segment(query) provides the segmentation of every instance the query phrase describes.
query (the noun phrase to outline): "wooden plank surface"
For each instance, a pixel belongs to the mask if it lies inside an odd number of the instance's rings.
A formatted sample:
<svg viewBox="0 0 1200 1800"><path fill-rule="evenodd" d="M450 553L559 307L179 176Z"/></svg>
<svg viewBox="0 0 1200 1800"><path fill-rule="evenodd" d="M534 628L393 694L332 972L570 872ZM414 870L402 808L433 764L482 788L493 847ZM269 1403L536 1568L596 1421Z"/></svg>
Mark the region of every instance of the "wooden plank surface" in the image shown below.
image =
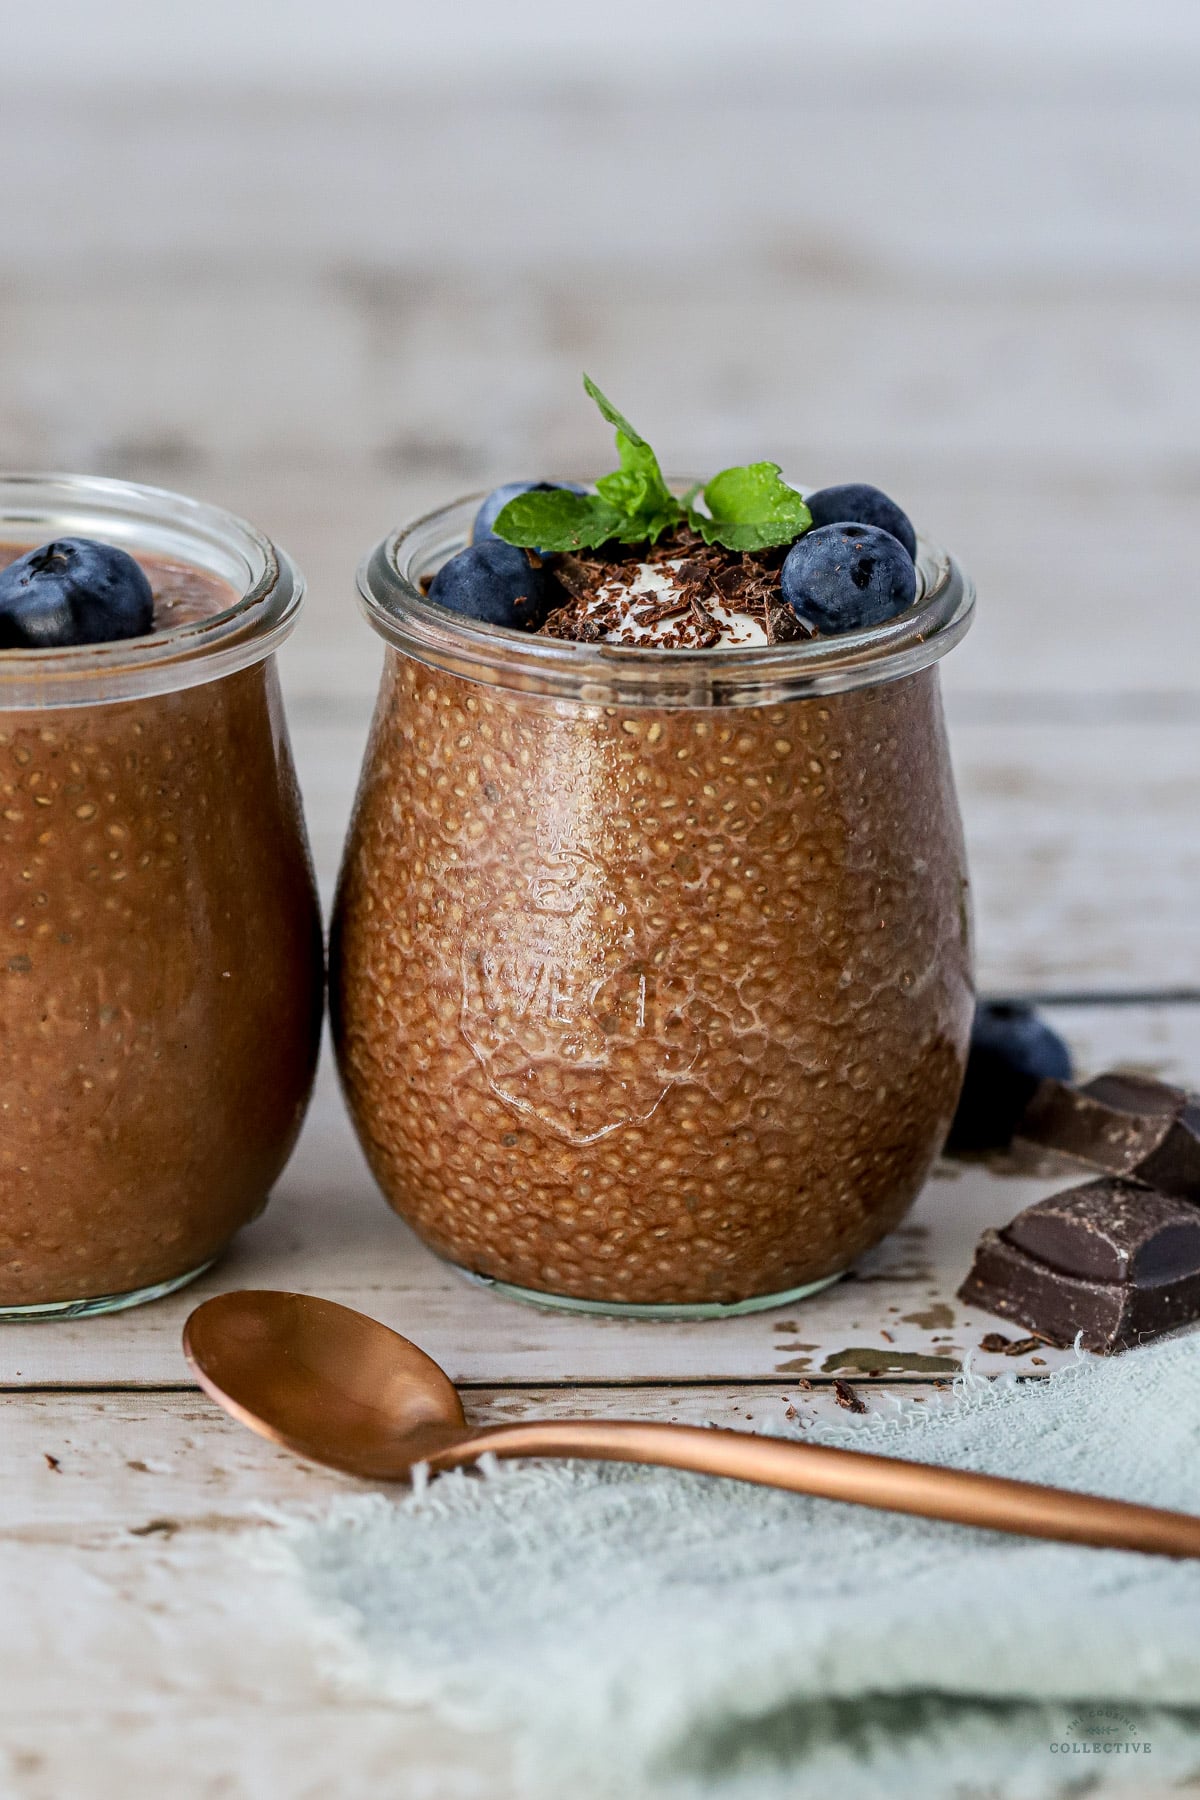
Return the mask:
<svg viewBox="0 0 1200 1800"><path fill-rule="evenodd" d="M154 1395L138 1402L111 1396L44 1397L1 1405L7 1465L15 1472L0 1500L0 1666L0 1791L7 1800L94 1800L154 1793L190 1800L397 1796L508 1800L507 1745L463 1736L428 1717L346 1689L326 1669L320 1643L282 1583L257 1566L247 1545L267 1529L263 1505L274 1499L318 1504L347 1485L286 1458L275 1464L266 1445L229 1429L195 1397Z"/></svg>
<svg viewBox="0 0 1200 1800"><path fill-rule="evenodd" d="M400 1709L344 1679L290 1588L256 1554L256 1542L271 1535L270 1507L320 1505L358 1485L305 1465L235 1427L197 1395L27 1395L0 1399L8 1479L0 1489L0 1667L0 1791L7 1800L108 1800L154 1792L182 1800L426 1800L521 1800L504 1738L457 1731L420 1708ZM768 1408L746 1405L744 1391L668 1389L621 1395L621 1411L760 1427ZM503 1392L469 1397L472 1418L612 1409L612 1392ZM1143 1785L1138 1800L1160 1800L1153 1785Z"/></svg>
<svg viewBox="0 0 1200 1800"><path fill-rule="evenodd" d="M877 1375L952 1375L968 1351L982 1373L1012 1370L1011 1361L978 1353L978 1340L998 1323L954 1299L981 1228L1006 1223L1022 1206L1079 1178L1061 1171L1045 1176L1001 1174L983 1166L945 1163L935 1173L906 1225L860 1262L853 1277L794 1307L708 1324L578 1318L521 1305L470 1285L424 1249L379 1198L358 1152L327 1062L303 1141L265 1216L245 1231L222 1262L196 1285L163 1303L107 1318L8 1326L0 1335L0 1386L171 1384L189 1379L178 1345L182 1323L191 1307L208 1294L232 1287L269 1286L318 1293L368 1312L411 1337L457 1380L487 1387L559 1383L764 1382L857 1378L882 1359ZM1066 1008L1057 1016L1076 1044L1081 1067L1094 1070L1118 1060L1185 1078L1200 1071L1200 1007ZM1047 1348L1038 1364L1019 1364L1022 1373L1048 1372L1072 1355Z"/></svg>
<svg viewBox="0 0 1200 1800"><path fill-rule="evenodd" d="M799 478L879 480L962 558L981 588L978 627L944 667L950 724L976 888L981 980L993 991L1198 985L1200 611L1192 603L1200 408L1198 70L978 63L933 84L928 69L857 58L798 93L789 73L652 96L586 84L555 94L208 95L10 90L0 111L0 157L22 177L0 187L0 463L119 473L193 491L256 518L308 571L311 603L283 666L323 891L330 894L380 657L352 602L356 561L388 527L452 495L515 475L595 467L608 445L577 390L582 366L608 385L677 468L772 454ZM344 1689L327 1674L281 1593L241 1555L267 1504L321 1503L346 1485L238 1431L186 1386L178 1326L200 1294L247 1281L333 1293L409 1331L466 1383L472 1417L577 1410L761 1425L831 1407L829 1357L858 1346L958 1356L986 1325L952 1301L976 1231L1056 1184L973 1169L940 1172L910 1223L850 1281L796 1310L708 1327L567 1321L472 1291L420 1249L372 1190L327 1070L301 1146L268 1212L203 1287L124 1318L0 1332L0 1418L9 1480L0 1486L0 1795L6 1800L119 1800L150 1790L178 1799L508 1800L508 1750ZM1056 1011L1085 1070L1128 1061L1181 1079L1200 1077L1200 1008L1137 1006ZM873 1407L894 1391L943 1403L915 1374L852 1378Z"/></svg>

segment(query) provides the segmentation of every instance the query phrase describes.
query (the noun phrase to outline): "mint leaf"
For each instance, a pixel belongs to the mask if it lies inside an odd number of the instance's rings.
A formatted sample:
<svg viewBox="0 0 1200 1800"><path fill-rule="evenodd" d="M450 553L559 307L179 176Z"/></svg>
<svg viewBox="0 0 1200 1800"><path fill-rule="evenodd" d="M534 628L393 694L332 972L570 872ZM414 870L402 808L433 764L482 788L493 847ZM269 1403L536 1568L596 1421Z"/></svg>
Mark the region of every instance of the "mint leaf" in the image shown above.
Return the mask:
<svg viewBox="0 0 1200 1800"><path fill-rule="evenodd" d="M772 462L760 462L723 470L704 487L707 515L689 507L689 521L707 544L718 543L733 551L754 551L790 542L809 528L813 520L801 496L781 479L780 466Z"/></svg>
<svg viewBox="0 0 1200 1800"><path fill-rule="evenodd" d="M683 509L663 483L653 451L647 446L633 446L618 433L618 446L622 460L622 469L599 479L596 483L599 495L613 507L622 523L612 534L622 543L655 542L665 529L680 523L684 516Z"/></svg>
<svg viewBox="0 0 1200 1800"><path fill-rule="evenodd" d="M667 486L653 450L585 373L583 379L585 389L607 421L615 427L620 468L596 482L599 495L622 515L622 525L612 534L622 543L653 542L668 528L681 522L685 515L683 508Z"/></svg>
<svg viewBox="0 0 1200 1800"><path fill-rule="evenodd" d="M635 429L613 405L585 372L583 376L583 384L586 392L595 403L605 419L611 424L635 446L649 447Z"/></svg>
<svg viewBox="0 0 1200 1800"><path fill-rule="evenodd" d="M511 544L546 552L572 552L601 545L615 536L624 523L624 514L597 496L576 494L565 490L521 494L507 503L493 523L494 534Z"/></svg>

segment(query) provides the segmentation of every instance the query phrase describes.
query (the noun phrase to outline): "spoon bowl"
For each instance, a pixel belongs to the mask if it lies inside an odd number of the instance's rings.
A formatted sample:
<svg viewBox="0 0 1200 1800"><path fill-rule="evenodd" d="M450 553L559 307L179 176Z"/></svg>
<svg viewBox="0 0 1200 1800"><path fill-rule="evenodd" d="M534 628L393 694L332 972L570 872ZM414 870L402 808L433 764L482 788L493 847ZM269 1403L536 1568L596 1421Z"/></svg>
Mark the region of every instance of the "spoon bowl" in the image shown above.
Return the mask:
<svg viewBox="0 0 1200 1800"><path fill-rule="evenodd" d="M408 1479L417 1463L438 1471L476 1462L485 1451L500 1456L568 1457L659 1465L747 1481L835 1500L1030 1536L1179 1557L1200 1557L1200 1521L1197 1517L1024 1482L818 1444L762 1437L742 1431L619 1420L538 1420L476 1428L467 1425L457 1391L439 1366L406 1338L360 1313L323 1299L272 1290L221 1294L195 1309L184 1330L184 1351L199 1383L211 1397L249 1428L313 1461L368 1479Z"/></svg>
<svg viewBox="0 0 1200 1800"><path fill-rule="evenodd" d="M184 1352L203 1390L241 1422L305 1458L356 1475L399 1479L447 1439L461 1439L468 1429L458 1392L440 1367L407 1339L362 1313L327 1300L278 1291L246 1290L221 1294L193 1311L184 1330Z"/></svg>

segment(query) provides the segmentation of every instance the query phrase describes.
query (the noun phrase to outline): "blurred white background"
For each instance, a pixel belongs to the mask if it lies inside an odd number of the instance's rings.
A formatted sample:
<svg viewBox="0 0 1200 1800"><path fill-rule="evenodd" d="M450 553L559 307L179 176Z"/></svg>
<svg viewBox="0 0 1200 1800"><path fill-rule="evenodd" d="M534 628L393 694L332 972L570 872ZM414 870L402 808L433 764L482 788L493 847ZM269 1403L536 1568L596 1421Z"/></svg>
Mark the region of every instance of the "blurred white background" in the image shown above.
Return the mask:
<svg viewBox="0 0 1200 1800"><path fill-rule="evenodd" d="M213 81L228 85L378 86L396 81L488 81L502 75L539 87L563 79L596 77L657 85L667 58L673 75L736 68L763 73L785 59L799 79L815 58L926 58L1023 64L1031 60L1161 59L1195 55L1200 39L1197 10L1190 0L1155 0L1139 7L1128 0L1006 0L1001 7L978 0L845 0L818 6L810 0L742 0L735 6L711 0L607 0L603 7L564 0L452 0L441 5L375 0L206 0L202 7L182 0L57 0L35 8L7 0L0 13L5 25L5 67L12 78L36 81L52 69L56 78L87 84L110 80Z"/></svg>

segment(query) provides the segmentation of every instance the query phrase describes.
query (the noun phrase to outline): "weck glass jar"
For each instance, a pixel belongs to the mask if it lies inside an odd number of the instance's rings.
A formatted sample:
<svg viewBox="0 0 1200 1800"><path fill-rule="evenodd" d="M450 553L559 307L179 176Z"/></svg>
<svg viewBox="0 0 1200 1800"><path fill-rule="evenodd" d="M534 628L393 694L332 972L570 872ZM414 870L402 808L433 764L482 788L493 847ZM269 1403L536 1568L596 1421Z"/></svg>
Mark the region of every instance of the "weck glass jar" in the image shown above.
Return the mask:
<svg viewBox="0 0 1200 1800"><path fill-rule="evenodd" d="M301 606L302 580L288 559L251 526L217 509L156 489L85 477L0 477L0 562L55 537L89 537L116 545L138 558L156 591L153 635L84 647L0 652L0 1319L112 1311L174 1290L206 1267L239 1228L260 1211L294 1144L311 1091L321 1019L324 968L319 914L274 659Z"/></svg>
<svg viewBox="0 0 1200 1800"><path fill-rule="evenodd" d="M704 651L621 648L522 635L451 614L425 600L420 583L468 540L475 496L386 539L359 572L367 617L388 648L341 876L331 947L331 1010L342 1081L364 1150L387 1200L441 1256L521 1299L614 1313L704 1317L789 1302L827 1283L904 1217L944 1139L960 1087L973 1004L967 872L934 664L968 628L974 593L950 557L922 544L916 608L882 627L802 644Z"/></svg>

